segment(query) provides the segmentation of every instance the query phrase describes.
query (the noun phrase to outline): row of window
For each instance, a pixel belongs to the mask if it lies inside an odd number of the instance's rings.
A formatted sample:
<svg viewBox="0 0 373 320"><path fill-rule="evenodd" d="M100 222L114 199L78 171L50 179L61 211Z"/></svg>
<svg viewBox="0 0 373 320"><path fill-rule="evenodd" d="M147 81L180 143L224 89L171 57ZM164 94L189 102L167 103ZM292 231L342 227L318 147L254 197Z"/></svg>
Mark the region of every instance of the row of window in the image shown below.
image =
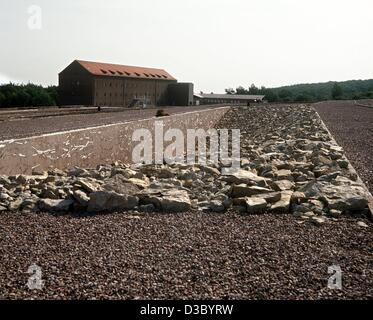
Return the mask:
<svg viewBox="0 0 373 320"><path fill-rule="evenodd" d="M150 74L146 73L141 74L137 72L131 73L127 71L121 71L117 70L115 71L108 69L110 70L107 70L101 69L101 72L106 75L109 74L122 76L126 75L127 76L132 76L134 75L138 77L141 77L142 75L148 78L169 79L168 78L166 75L155 74L149 73Z"/></svg>
<svg viewBox="0 0 373 320"><path fill-rule="evenodd" d="M103 82L103 87L108 87L123 88L134 88L141 87L149 90L153 90L155 88L154 84L142 84L130 82L124 84L124 85L120 82ZM158 86L160 89L167 87L165 86Z"/></svg>
<svg viewBox="0 0 373 320"><path fill-rule="evenodd" d="M155 98L156 96L155 94L141 93L127 94L127 92L124 96L125 98L129 97L140 98L144 97L148 98L153 97ZM118 97L118 93L108 93L104 92L102 96L107 97ZM99 98L100 94L97 90L96 95L97 98L98 96ZM121 97L124 95L121 93L119 93L119 97ZM160 94L156 95L159 97L162 95Z"/></svg>
<svg viewBox="0 0 373 320"><path fill-rule="evenodd" d="M238 104L243 103L246 101L236 100L231 100L219 99L221 100L217 99L205 99L202 101L209 103L221 103L221 104L225 103Z"/></svg>
<svg viewBox="0 0 373 320"><path fill-rule="evenodd" d="M111 83L113 82L106 83L105 81L103 84L103 87L114 87L118 88L118 87L122 88L133 87L135 88L139 85L136 83L125 83L123 86L122 83L117 82Z"/></svg>
<svg viewBox="0 0 373 320"><path fill-rule="evenodd" d="M140 84L135 82L125 82L124 84L124 88L135 88L140 87L150 91L155 89L154 84L143 84L145 83ZM103 87L108 87L123 88L123 82L109 82L103 81ZM76 86L80 86L80 81L73 81L72 83L73 87L75 83ZM166 88L168 86L166 85L160 86L158 86L158 89L161 90Z"/></svg>

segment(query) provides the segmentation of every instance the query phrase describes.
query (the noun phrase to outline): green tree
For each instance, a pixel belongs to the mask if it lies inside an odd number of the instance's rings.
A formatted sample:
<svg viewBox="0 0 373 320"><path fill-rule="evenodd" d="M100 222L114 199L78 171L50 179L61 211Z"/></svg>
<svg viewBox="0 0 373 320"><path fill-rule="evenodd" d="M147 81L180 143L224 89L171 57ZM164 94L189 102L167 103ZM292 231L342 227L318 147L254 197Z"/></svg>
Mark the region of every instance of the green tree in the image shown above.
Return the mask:
<svg viewBox="0 0 373 320"><path fill-rule="evenodd" d="M225 89L226 94L232 95L235 94L235 90L232 88L227 88L229 89Z"/></svg>
<svg viewBox="0 0 373 320"><path fill-rule="evenodd" d="M336 100L341 99L343 92L342 88L339 84L335 82L332 88L332 93L331 91L332 98Z"/></svg>
<svg viewBox="0 0 373 320"><path fill-rule="evenodd" d="M250 88L249 89L249 94L254 95L256 95L260 94L260 89L255 86L255 84L251 84Z"/></svg>
<svg viewBox="0 0 373 320"><path fill-rule="evenodd" d="M341 82L328 82L322 83L302 84L273 88L257 87L252 85L248 90L241 86L236 90L241 94L261 94L266 96L266 100L270 102L292 102L297 101L312 102L323 101L333 99L361 99L372 98L373 86L373 79L369 80L353 80ZM333 90L334 91L334 97L333 98Z"/></svg>
<svg viewBox="0 0 373 320"><path fill-rule="evenodd" d="M297 102L312 102L312 98L309 94L305 93L300 93L302 94L298 94L295 98L294 101Z"/></svg>
<svg viewBox="0 0 373 320"><path fill-rule="evenodd" d="M281 101L286 102L290 102L292 101L292 97L293 95L291 91L287 89L283 89L279 91L278 95Z"/></svg>
<svg viewBox="0 0 373 320"><path fill-rule="evenodd" d="M16 85L12 83L0 86L0 107L18 107L41 106L49 106L56 105L58 96L57 93L57 87L53 86L46 88L44 88L41 86L31 84L23 85Z"/></svg>
<svg viewBox="0 0 373 320"><path fill-rule="evenodd" d="M277 93L276 93L271 89L266 89L262 91L262 93L265 97L265 99L269 102L277 102L278 100L278 98Z"/></svg>
<svg viewBox="0 0 373 320"><path fill-rule="evenodd" d="M5 103L6 98L4 94L0 92L0 107L3 107Z"/></svg>
<svg viewBox="0 0 373 320"><path fill-rule="evenodd" d="M248 90L247 91L244 87L240 86L237 88L236 89L236 94L243 95L247 95L249 93Z"/></svg>

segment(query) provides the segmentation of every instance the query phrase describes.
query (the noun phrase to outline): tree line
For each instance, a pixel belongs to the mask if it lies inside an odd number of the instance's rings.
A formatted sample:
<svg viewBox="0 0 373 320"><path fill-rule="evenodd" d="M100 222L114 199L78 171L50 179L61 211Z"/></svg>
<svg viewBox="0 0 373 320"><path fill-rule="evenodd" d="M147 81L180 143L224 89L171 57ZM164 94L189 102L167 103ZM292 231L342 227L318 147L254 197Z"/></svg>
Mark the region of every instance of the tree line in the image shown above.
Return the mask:
<svg viewBox="0 0 373 320"><path fill-rule="evenodd" d="M308 84L301 84L276 88L256 87L253 83L248 89L241 86L235 89L229 88L225 90L227 94L236 94L265 95L267 101L272 102L315 102L329 100L348 100L373 99L373 79L369 80L355 80L340 82L332 82ZM44 87L39 85L31 84L18 84L8 83L10 84L0 85L0 107L25 107L54 106L58 105L58 90L57 86Z"/></svg>
<svg viewBox="0 0 373 320"><path fill-rule="evenodd" d="M369 80L353 80L341 82L332 82L308 84L301 84L289 86L285 86L276 88L257 87L253 84L247 89L241 86L235 89L229 88L225 90L227 94L236 94L265 95L267 101L272 102L316 102L328 100L348 100L373 99L373 79Z"/></svg>
<svg viewBox="0 0 373 320"><path fill-rule="evenodd" d="M0 108L3 107L27 107L50 106L56 106L58 103L58 95L56 86L43 87L39 85L31 84L25 84L17 85L19 84L8 83L10 84L0 85Z"/></svg>

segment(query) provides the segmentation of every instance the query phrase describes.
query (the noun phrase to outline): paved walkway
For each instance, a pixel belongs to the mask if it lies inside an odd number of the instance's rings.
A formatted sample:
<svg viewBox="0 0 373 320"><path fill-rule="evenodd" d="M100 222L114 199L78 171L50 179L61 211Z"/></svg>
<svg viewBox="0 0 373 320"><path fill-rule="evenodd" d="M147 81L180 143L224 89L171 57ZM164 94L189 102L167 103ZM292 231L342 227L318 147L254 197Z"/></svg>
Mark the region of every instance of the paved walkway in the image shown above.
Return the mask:
<svg viewBox="0 0 373 320"><path fill-rule="evenodd" d="M28 117L21 116L2 121L0 120L0 141L6 140L23 138L37 135L84 128L117 123L144 119L154 117L158 109L147 109L143 110L133 109L127 109L120 112L116 111L112 111L108 112L104 111L85 114L74 114L54 115L42 114L46 111L40 111L39 114ZM173 107L165 108L169 114L174 114L200 110L211 108L220 107L221 106L205 106L183 107Z"/></svg>

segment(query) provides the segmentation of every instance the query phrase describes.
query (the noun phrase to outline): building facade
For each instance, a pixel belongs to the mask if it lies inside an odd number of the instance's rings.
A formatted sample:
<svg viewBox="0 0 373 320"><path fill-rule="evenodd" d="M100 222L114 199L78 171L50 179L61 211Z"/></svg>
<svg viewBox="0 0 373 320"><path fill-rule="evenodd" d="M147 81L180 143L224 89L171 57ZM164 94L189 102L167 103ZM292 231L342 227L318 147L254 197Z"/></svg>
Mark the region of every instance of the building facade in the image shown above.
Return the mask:
<svg viewBox="0 0 373 320"><path fill-rule="evenodd" d="M160 69L137 67L121 65L75 60L59 74L59 105L66 105L103 106L133 107L140 106L155 106L168 104L170 100L168 93L168 85L177 83L177 80L164 70Z"/></svg>
<svg viewBox="0 0 373 320"><path fill-rule="evenodd" d="M206 94L200 93L202 94L194 94L194 103L197 105L223 104L246 105L252 103L259 103L263 102L265 96L261 95L245 95L223 94Z"/></svg>
<svg viewBox="0 0 373 320"><path fill-rule="evenodd" d="M194 104L193 101L194 87L193 83L175 83L169 85L168 89L169 105L172 106L190 106Z"/></svg>

